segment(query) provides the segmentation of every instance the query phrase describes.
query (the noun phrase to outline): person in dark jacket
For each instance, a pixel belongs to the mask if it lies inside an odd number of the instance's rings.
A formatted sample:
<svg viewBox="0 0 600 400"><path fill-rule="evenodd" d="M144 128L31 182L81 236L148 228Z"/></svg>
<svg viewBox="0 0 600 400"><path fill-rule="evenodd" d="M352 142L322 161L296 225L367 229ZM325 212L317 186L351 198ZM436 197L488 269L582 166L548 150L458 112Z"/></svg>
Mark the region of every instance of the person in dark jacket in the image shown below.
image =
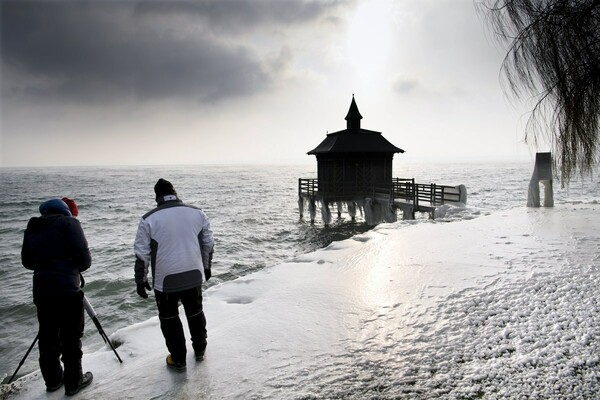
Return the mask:
<svg viewBox="0 0 600 400"><path fill-rule="evenodd" d="M59 199L51 199L41 204L39 208L41 216L31 218L25 231L21 255L23 267L33 270L33 297L37 310L39 325L39 360L41 372L48 392L57 391L64 383L66 395L72 395L90 384L93 378L91 372L82 373L81 361L82 357L81 342L84 326L83 294L80 289L80 274L91 266L91 258L87 241L79 221L73 217L66 203ZM60 362L61 354L64 371Z"/></svg>

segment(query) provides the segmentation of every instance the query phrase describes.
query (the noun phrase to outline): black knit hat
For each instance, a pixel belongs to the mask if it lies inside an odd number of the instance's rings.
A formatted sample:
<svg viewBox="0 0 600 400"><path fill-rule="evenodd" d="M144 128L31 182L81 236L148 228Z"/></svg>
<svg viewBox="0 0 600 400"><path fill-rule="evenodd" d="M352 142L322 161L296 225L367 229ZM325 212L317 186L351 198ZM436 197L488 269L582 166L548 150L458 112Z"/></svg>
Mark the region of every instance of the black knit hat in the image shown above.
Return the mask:
<svg viewBox="0 0 600 400"><path fill-rule="evenodd" d="M154 187L155 195L156 193L156 198L157 202L161 197L168 195L177 195L177 194L172 184L168 181L162 178L160 178L157 182Z"/></svg>

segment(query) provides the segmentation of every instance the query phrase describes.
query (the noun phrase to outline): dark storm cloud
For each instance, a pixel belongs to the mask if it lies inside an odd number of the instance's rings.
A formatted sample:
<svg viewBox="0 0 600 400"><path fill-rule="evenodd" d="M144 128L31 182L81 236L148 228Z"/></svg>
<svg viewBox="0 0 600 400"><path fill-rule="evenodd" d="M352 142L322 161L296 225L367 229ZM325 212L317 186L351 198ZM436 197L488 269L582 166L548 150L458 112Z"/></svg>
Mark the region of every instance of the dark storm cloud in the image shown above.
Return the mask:
<svg viewBox="0 0 600 400"><path fill-rule="evenodd" d="M325 11L339 5L339 2L331 1L322 1L266 0L217 0L213 1L148 1L139 3L136 8L137 13L162 16L169 14L202 17L210 27L216 31L237 32L242 32L265 24L286 26L311 21L323 15Z"/></svg>
<svg viewBox="0 0 600 400"><path fill-rule="evenodd" d="M125 97L141 99L185 98L212 101L264 91L271 87L289 54L289 50L283 49L279 58L265 60L243 41L243 33L266 26L276 27L315 20L327 10L329 3L222 1L214 2L138 2L88 1L84 2L10 1L1 2L2 27L1 34L3 76L2 93L4 99L17 97L58 98L79 101L102 101Z"/></svg>

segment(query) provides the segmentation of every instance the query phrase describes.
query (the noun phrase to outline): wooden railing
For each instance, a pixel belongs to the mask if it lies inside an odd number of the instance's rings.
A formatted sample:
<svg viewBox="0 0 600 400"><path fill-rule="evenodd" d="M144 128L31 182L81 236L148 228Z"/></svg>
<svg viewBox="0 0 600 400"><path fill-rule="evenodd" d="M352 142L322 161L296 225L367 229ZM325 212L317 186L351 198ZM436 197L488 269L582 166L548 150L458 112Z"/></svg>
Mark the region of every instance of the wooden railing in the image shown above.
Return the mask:
<svg viewBox="0 0 600 400"><path fill-rule="evenodd" d="M307 179L299 178L298 182L299 188L299 195L303 195L314 196L315 192L318 192L318 179Z"/></svg>
<svg viewBox="0 0 600 400"><path fill-rule="evenodd" d="M461 198L461 192L452 186L433 184L423 184L415 183L413 178L394 178L392 181L392 195L395 199L399 199L412 202L417 205L421 202L426 202L433 206L440 205L449 202L460 202Z"/></svg>
<svg viewBox="0 0 600 400"><path fill-rule="evenodd" d="M379 183L374 185L372 184L351 184L347 182L327 182L323 183L314 178L309 179L299 178L298 183L298 187L299 195L308 196L308 197L315 196L315 194L322 195L326 195L327 199L333 201L337 199L345 199L352 196L373 197L383 191L389 196L390 192L390 184Z"/></svg>
<svg viewBox="0 0 600 400"><path fill-rule="evenodd" d="M419 204L426 203L431 206L435 206L443 204L447 202L459 202L462 198L459 190L452 186L432 184L423 184L415 183L413 178L393 178L391 187L378 186L374 186L367 190L358 190L358 188L343 187L341 191L334 191L334 194L326 196L332 200L351 194L361 194L367 196L388 197L391 202L398 200L414 204L417 208ZM313 197L319 193L319 184L318 179L307 179L299 178L298 185L299 195L304 196Z"/></svg>

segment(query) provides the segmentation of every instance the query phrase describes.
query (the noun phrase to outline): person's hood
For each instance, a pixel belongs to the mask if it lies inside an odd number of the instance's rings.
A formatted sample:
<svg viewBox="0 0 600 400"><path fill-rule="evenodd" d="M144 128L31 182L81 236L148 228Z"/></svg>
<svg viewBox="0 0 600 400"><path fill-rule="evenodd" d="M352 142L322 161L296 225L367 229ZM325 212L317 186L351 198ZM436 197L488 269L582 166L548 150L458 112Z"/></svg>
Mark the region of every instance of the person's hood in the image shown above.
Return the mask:
<svg viewBox="0 0 600 400"><path fill-rule="evenodd" d="M57 198L55 199L51 199L44 202L40 205L39 209L41 216L46 216L52 214L59 214L67 216L72 216L68 206L63 200Z"/></svg>

